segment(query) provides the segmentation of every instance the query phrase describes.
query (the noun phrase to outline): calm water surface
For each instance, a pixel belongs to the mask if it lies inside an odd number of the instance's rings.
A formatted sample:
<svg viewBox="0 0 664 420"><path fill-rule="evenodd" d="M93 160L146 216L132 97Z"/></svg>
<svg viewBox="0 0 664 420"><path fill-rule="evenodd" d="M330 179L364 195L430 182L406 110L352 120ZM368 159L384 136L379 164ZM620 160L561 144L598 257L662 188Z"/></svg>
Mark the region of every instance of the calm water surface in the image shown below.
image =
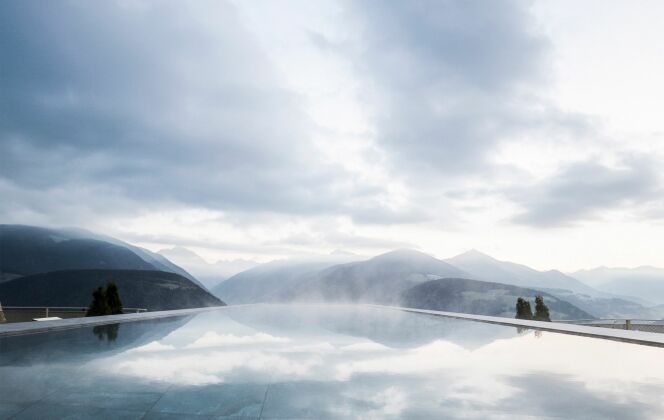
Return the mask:
<svg viewBox="0 0 664 420"><path fill-rule="evenodd" d="M513 328L375 308L344 306L297 306L257 305L227 308L191 316L0 339L0 419L123 418L129 419L212 418L453 418L474 419L501 418L634 419L664 419L664 349L545 332L519 331Z"/></svg>

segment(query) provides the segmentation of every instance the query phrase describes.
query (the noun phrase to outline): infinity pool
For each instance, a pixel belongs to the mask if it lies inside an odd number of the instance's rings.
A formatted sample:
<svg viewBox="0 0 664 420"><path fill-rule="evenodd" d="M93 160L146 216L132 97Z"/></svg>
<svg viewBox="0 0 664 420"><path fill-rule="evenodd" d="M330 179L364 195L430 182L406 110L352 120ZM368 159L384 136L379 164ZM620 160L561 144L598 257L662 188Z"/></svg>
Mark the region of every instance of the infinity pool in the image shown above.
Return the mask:
<svg viewBox="0 0 664 420"><path fill-rule="evenodd" d="M304 306L252 305L225 308L196 315L4 338L0 339L0 419L104 419L248 418L297 419L345 418L429 418L496 419L535 418L600 419L664 419L664 349L553 333L533 331L378 308L347 306Z"/></svg>

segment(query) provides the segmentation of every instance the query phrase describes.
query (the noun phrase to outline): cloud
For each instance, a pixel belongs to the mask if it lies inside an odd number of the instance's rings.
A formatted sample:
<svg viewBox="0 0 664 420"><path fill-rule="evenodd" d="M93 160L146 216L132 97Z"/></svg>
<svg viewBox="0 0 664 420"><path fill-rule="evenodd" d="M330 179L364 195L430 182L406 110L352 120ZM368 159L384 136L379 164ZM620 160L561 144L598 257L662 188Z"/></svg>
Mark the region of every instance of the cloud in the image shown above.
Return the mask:
<svg viewBox="0 0 664 420"><path fill-rule="evenodd" d="M133 348L127 351L129 353L137 352L138 353L146 353L175 350L174 346L166 344L163 344L158 341L153 341L145 345Z"/></svg>
<svg viewBox="0 0 664 420"><path fill-rule="evenodd" d="M633 384L632 393L627 392L622 398L605 398L605 394L599 394L582 382L572 376L551 374L547 376L537 376L530 374L525 375L509 377L507 382L519 391L502 402L507 410L511 410L528 413L555 413L561 417L573 418L581 413L590 413L597 418L639 419L648 417L652 411L644 403L643 399L649 399L649 392L640 392L636 390L647 387L642 384ZM556 395L556 398L550 398L551 395Z"/></svg>
<svg viewBox="0 0 664 420"><path fill-rule="evenodd" d="M120 210L131 211L131 205L171 207L181 205L237 211L265 211L298 215L353 211L344 204L369 200L378 190L354 184L343 169L324 161L310 139L314 129L297 94L284 88L273 66L239 19L237 9L225 2L200 2L184 5L178 2L144 3L140 6L110 1L98 6L74 1L55 5L29 1L8 5L3 14L0 36L0 56L4 64L0 80L0 153L2 160L0 175L7 187L40 193L45 199L55 190L66 188L80 205L94 207L95 202L110 194L130 203Z"/></svg>
<svg viewBox="0 0 664 420"><path fill-rule="evenodd" d="M490 159L501 143L517 136L532 135L537 132L565 132L582 130L585 125L583 118L562 113L544 99L533 93L549 82L550 45L544 37L536 32L526 3L513 1L490 3L479 1L431 1L386 3L379 1L351 3L352 15L357 15L361 34L360 48L352 56L357 65L357 72L364 75L364 94L373 113L377 144L385 149L393 166L413 176L485 174L492 171Z"/></svg>
<svg viewBox="0 0 664 420"><path fill-rule="evenodd" d="M30 212L62 220L76 207L77 219L152 209L195 207L242 213L268 212L296 216L344 215L361 224L410 224L431 221L431 211L419 201L428 195L406 194L395 202L386 180L370 181L329 160L312 140L321 130L310 119L303 98L287 86L234 5L224 2L200 2L184 5L177 2L141 3L106 2L99 6L73 1L54 6L26 0L6 7L0 31L0 57L5 64L0 79L0 155L0 179L4 191L21 191L14 206L2 210L18 220ZM512 130L542 122L524 107L531 104L521 89L542 81L549 44L530 28L528 11L518 1L489 6L482 2L441 2L395 3L386 8L382 2L347 3L347 12L353 16L357 39L350 43L337 43L307 29L304 35L320 48L347 55L354 62L360 88L373 112L377 146L395 166L392 172L394 182L431 170L443 173L481 171L496 144ZM382 166L381 160L364 163Z"/></svg>
<svg viewBox="0 0 664 420"><path fill-rule="evenodd" d="M255 344L259 343L263 344L268 343L287 343L289 339L281 337L275 337L265 333L257 333L253 335L239 336L231 334L219 334L213 331L208 331L202 336L186 347L189 348L196 348L217 347L235 345Z"/></svg>
<svg viewBox="0 0 664 420"><path fill-rule="evenodd" d="M655 162L646 156L627 158L617 166L609 166L593 161L583 161L568 165L552 176L543 181L511 190L508 194L513 200L522 205L526 210L514 218L515 222L538 227L559 226L596 216L601 212L618 208L644 204L661 196L661 189Z"/></svg>
<svg viewBox="0 0 664 420"><path fill-rule="evenodd" d="M341 351L348 352L381 352L389 350L389 347L387 347L378 343L372 342L363 342L359 343L356 343L344 346L340 348Z"/></svg>
<svg viewBox="0 0 664 420"><path fill-rule="evenodd" d="M200 248L220 257L230 253L278 257L343 247L355 251L423 246L444 254L506 236L526 254L530 241L511 234L515 223L538 227L572 225L612 210L626 210L644 218L661 218L662 203L652 198L659 190L656 164L624 158L609 166L607 156L619 156L623 148L637 153L662 147L637 140L610 142L601 133L601 119L579 114L575 97L557 93L557 67L563 64L557 42L534 13L530 1L430 0L403 2L331 0L312 6L298 0L272 7L256 3L205 0L191 3L109 1L97 4L66 0L55 4L28 0L4 5L0 23L0 217L6 223L82 226L161 248L175 244ZM193 212L213 212L219 219L202 222L188 216Z"/></svg>

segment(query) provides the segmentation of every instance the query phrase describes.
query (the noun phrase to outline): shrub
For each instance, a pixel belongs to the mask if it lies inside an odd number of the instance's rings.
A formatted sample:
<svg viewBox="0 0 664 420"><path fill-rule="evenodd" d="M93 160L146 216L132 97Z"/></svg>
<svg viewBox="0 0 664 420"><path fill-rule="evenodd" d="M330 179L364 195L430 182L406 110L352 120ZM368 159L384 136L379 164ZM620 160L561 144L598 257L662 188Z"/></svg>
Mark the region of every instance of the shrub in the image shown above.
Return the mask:
<svg viewBox="0 0 664 420"><path fill-rule="evenodd" d="M542 296L538 295L535 299L535 312L534 319L540 321L544 321L551 322L550 316L549 309L545 303Z"/></svg>
<svg viewBox="0 0 664 420"><path fill-rule="evenodd" d="M533 320L532 308L531 310L530 302L520 297L516 301L516 314L515 318L520 319Z"/></svg>

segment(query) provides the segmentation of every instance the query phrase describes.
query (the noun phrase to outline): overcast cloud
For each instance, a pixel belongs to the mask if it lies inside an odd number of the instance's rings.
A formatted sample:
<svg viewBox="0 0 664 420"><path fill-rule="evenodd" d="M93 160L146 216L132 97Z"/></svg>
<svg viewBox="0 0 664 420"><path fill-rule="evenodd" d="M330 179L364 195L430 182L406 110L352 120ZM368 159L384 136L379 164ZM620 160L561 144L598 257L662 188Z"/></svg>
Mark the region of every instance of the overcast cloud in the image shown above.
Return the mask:
<svg viewBox="0 0 664 420"><path fill-rule="evenodd" d="M662 192L655 163L645 156L627 160L617 167L610 167L590 161L575 163L563 168L551 178L528 187L519 188L510 195L527 210L515 217L515 221L538 226L552 226L580 221L593 216L596 211L619 208L623 206L635 206L644 205L660 197Z"/></svg>
<svg viewBox="0 0 664 420"><path fill-rule="evenodd" d="M385 250L402 244L444 254L468 246L510 254L528 247L529 239L515 232L547 236L552 229L582 229L587 221L598 222L617 212L626 220L655 224L659 210L661 146L661 133L640 132L638 126L610 127L610 115L596 115L587 105L571 106L560 81L573 50L559 30L561 13L574 5L537 1L427 1L405 2L325 0L314 6L300 0L270 4L216 1L182 2L80 1L42 2L30 0L3 4L0 29L0 222L100 228L157 248L186 244L221 259L234 249L236 256L281 255L339 248ZM498 244L494 237L483 236L489 226L515 242Z"/></svg>
<svg viewBox="0 0 664 420"><path fill-rule="evenodd" d="M361 36L355 59L369 95L369 105L375 109L375 122L378 143L389 152L391 160L409 170L432 169L436 172L449 173L482 171L488 163L486 157L494 151L496 143L504 141L511 131L526 129L532 112L527 108L539 105L532 93L533 87L546 81L546 66L550 46L542 36L531 31L532 22L520 2L505 1L489 6L483 1L446 1L396 2L385 8L385 2L354 2L353 12L357 12Z"/></svg>
<svg viewBox="0 0 664 420"><path fill-rule="evenodd" d="M42 5L39 1L9 4L2 27L2 62L10 64L2 78L2 153L6 158L1 174L20 188L44 190L70 185L77 187L88 184L143 203L183 203L213 208L300 213L339 211L354 194L372 195L370 188L360 187L354 192L335 187L346 177L342 170L315 160L317 151L311 146L309 122L296 95L281 88L267 61L238 21L235 8L222 2L188 4L160 2L154 6L112 2L97 4L78 2ZM94 197L82 196L80 201L94 201Z"/></svg>

